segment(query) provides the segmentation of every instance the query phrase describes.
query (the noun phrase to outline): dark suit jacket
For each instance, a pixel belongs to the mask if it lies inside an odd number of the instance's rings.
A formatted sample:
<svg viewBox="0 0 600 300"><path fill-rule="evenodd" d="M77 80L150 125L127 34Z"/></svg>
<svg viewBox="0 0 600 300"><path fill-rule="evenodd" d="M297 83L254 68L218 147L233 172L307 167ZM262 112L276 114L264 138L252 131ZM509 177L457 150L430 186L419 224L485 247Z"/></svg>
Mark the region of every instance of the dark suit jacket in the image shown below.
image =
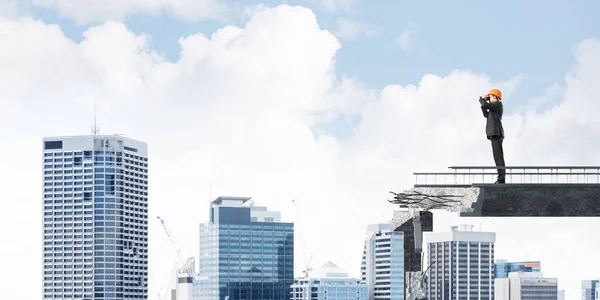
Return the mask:
<svg viewBox="0 0 600 300"><path fill-rule="evenodd" d="M486 125L486 133L488 140L492 137L500 137L504 138L504 132L502 123L503 109L503 105L501 101L497 101L493 103L488 103L480 98L481 108L483 115L487 120Z"/></svg>

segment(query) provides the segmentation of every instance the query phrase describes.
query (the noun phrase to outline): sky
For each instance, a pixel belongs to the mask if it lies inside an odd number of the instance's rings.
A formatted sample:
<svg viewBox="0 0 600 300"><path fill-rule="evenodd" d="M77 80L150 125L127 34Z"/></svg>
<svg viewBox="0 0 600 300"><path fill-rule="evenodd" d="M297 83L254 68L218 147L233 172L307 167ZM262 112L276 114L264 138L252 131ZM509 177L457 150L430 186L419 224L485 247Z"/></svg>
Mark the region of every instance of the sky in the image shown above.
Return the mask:
<svg viewBox="0 0 600 300"><path fill-rule="evenodd" d="M5 298L40 299L42 288L42 137L89 134L96 102L98 125L102 134L121 134L147 142L149 149L150 299L158 299L159 290L164 289L176 256L156 216L163 217L184 257L198 255L198 225L208 220L208 201L221 195L253 197L257 204L282 212L282 219L296 223L296 274L302 273L305 248L315 268L330 260L357 278L367 224L389 221L397 208L387 202L388 192L409 189L414 182L413 172L445 170L450 165L493 165L492 154L477 99L492 87L503 90L506 164L511 165L600 165L597 89L600 83L600 19L594 17L600 9L599 1L441 1L427 2L344 0L251 1L197 0L124 0L118 1L66 0L0 0L0 136L3 146L0 152L0 198L7 204L0 212L0 226L6 246L0 248L0 280ZM556 277L569 300L580 296L580 280L600 278L600 237L592 230L600 226L597 218L460 218L447 212L436 212L435 230L445 230L459 222L497 233L497 257L512 260L541 260L545 276Z"/></svg>

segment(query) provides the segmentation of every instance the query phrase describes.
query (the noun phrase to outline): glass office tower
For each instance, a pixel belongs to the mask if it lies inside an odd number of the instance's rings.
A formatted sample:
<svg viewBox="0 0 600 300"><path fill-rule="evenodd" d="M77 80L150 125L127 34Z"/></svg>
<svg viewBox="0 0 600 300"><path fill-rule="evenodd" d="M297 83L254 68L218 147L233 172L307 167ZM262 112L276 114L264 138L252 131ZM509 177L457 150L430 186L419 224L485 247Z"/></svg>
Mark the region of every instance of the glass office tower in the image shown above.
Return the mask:
<svg viewBox="0 0 600 300"><path fill-rule="evenodd" d="M521 262L509 262L505 260L497 260L495 264L495 278L508 278L508 274L511 272L541 272L541 262L537 261Z"/></svg>
<svg viewBox="0 0 600 300"><path fill-rule="evenodd" d="M120 299L147 299L148 231L147 223L148 175L147 147L145 143L120 136L92 136L57 137L45 138L43 142L43 286L43 298L48 299L93 299L97 300Z"/></svg>
<svg viewBox="0 0 600 300"><path fill-rule="evenodd" d="M220 197L211 202L209 222L200 225L200 257L199 279L196 294L200 300L223 300L227 297L231 300L261 300L265 299L280 300L289 300L291 295L291 286L294 280L294 228L292 223L284 223L280 221L280 213L268 211L266 207L259 207L252 205L249 197Z"/></svg>
<svg viewBox="0 0 600 300"><path fill-rule="evenodd" d="M404 233L400 231L394 231L394 224L370 224L367 228L367 232L362 255L361 266L361 281L367 285L368 289L368 300L404 300Z"/></svg>

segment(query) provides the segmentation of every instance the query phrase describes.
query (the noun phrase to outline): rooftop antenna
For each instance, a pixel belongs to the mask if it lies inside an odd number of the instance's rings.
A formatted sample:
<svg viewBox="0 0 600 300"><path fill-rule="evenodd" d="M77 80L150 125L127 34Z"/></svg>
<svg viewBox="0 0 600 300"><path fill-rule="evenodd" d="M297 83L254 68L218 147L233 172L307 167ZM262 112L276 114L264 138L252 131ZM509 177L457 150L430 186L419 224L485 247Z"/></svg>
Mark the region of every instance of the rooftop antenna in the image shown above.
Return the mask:
<svg viewBox="0 0 600 300"><path fill-rule="evenodd" d="M93 135L96 136L99 132L99 128L97 126L97 104L95 101L94 106L94 116L93 127L91 129Z"/></svg>

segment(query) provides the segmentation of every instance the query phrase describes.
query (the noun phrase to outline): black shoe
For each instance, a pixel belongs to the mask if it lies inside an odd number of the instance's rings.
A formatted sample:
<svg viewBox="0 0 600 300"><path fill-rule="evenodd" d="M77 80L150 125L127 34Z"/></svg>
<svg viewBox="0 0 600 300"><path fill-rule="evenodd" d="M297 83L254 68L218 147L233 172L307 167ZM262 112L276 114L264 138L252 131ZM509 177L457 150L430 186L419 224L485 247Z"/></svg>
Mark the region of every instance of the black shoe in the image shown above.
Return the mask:
<svg viewBox="0 0 600 300"><path fill-rule="evenodd" d="M505 184L505 181L504 180L500 181L502 180L498 180L494 183L497 184Z"/></svg>

